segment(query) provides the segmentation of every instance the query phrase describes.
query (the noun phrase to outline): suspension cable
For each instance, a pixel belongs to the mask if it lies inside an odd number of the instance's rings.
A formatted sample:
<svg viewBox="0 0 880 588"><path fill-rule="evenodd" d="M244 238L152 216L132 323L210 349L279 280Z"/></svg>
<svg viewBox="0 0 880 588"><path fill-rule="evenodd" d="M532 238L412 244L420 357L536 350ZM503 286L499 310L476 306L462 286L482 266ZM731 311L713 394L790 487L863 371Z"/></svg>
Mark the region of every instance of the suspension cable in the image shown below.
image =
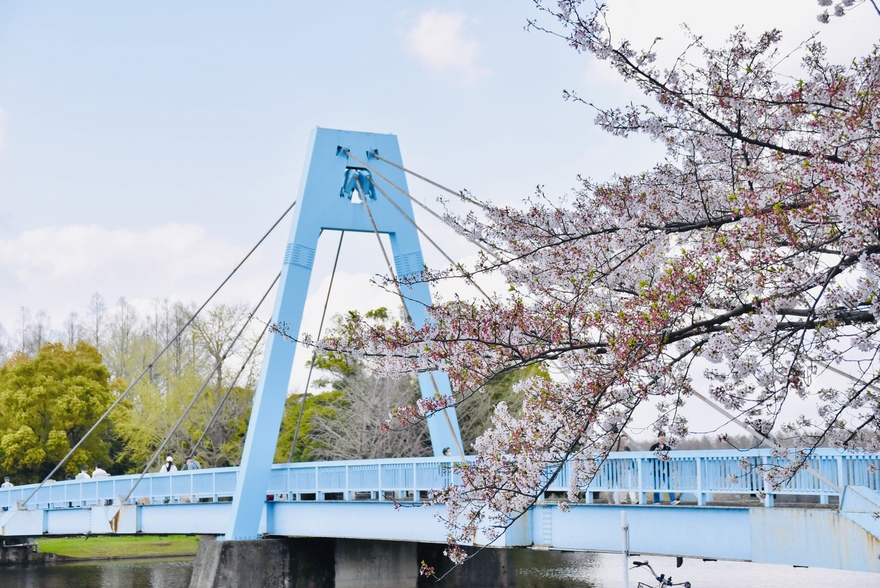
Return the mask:
<svg viewBox="0 0 880 588"><path fill-rule="evenodd" d="M409 216L374 180L370 176L370 182L386 199L430 244L434 246L441 255L453 266L457 265L445 251L416 223L414 219ZM478 290L487 300L491 302L489 295L465 272L463 275L464 279Z"/></svg>
<svg viewBox="0 0 880 588"><path fill-rule="evenodd" d="M451 227L447 221L433 210L375 169L368 164L351 153L349 149L344 150L346 155L361 165L372 174L386 182L411 201L436 218L445 225ZM491 257L498 263L502 263L501 258L483 244L463 234L465 239ZM401 169L400 166L395 166Z"/></svg>
<svg viewBox="0 0 880 588"><path fill-rule="evenodd" d="M254 246L233 269L223 281L180 329L176 334L157 354L148 365L99 418L95 423L62 459L36 487L21 504L24 508L29 501L42 487L68 460L105 419L127 396L131 391L153 367L156 361L160 359L173 343L177 341L185 330L208 304L277 226L296 204L296 199L292 204L283 212Z"/></svg>
<svg viewBox="0 0 880 588"><path fill-rule="evenodd" d="M190 451L189 456L194 457L198 448L200 447L208 431L215 421L226 402L230 396L238 381L257 349L263 341L263 338L268 330L270 323L266 322L263 327L260 334L256 339L248 354L224 395L218 405L202 432L199 438ZM280 272L274 281L277 282L280 277Z"/></svg>
<svg viewBox="0 0 880 588"><path fill-rule="evenodd" d="M394 280L395 287L406 315L407 322L414 327L414 321L408 310L405 302L405 298L401 289L399 280L395 277L395 273L390 261L368 204L369 196L365 196L362 200L364 204L384 258L390 275ZM442 411L449 429L450 434L454 441L459 451L460 456L464 459L464 451L458 437L455 433L453 425L445 407ZM433 373L429 371L429 376L436 396L441 397L440 391L435 379ZM356 176L356 183L360 194L364 194L359 178Z"/></svg>
<svg viewBox="0 0 880 588"><path fill-rule="evenodd" d="M370 208L368 202L370 196L366 196L362 199L374 233L376 237L388 271L390 276L394 279L398 296L406 314L407 323L414 323L406 306L405 298L400 287L393 267L382 240ZM359 177L355 179L360 194L364 194Z"/></svg>
<svg viewBox="0 0 880 588"><path fill-rule="evenodd" d="M451 194L459 197L471 204L485 210L485 205L465 195L464 191L457 192L430 179L406 168L392 161L381 156L377 150L370 151L371 156L376 158L418 178L430 184Z"/></svg>
<svg viewBox="0 0 880 588"><path fill-rule="evenodd" d="M486 209L484 205L466 196L463 191L457 193L452 190L379 155L378 151L372 150L370 155L443 190L460 197L466 201L482 209ZM370 172L388 183L402 194L447 225L449 224L433 211L406 191L373 168L367 163L352 154L349 149L345 149L346 155L366 168ZM371 177L370 182L377 187L384 197L389 200L401 214L415 226L417 230L427 238L450 263L455 264L436 243L421 230L413 219L409 218L378 185ZM460 455L464 459L464 451L454 431L451 420L445 408L443 414ZM500 263L501 259L493 252L480 243L466 236L466 239ZM434 376L433 372L428 372L436 395L441 396L438 385ZM374 222L366 198L364 200L374 231L378 238L378 231ZM380 238L380 245L392 278L394 273L390 265ZM479 290L487 299L491 300L481 288L469 277L464 277ZM401 302L404 298L398 281L394 280ZM408 321L412 324L412 320L407 311ZM406 306L404 302L404 310Z"/></svg>
<svg viewBox="0 0 880 588"><path fill-rule="evenodd" d="M298 436L300 429L306 402L309 392L309 387L317 355L317 347L313 351L303 395L301 400L300 407L291 443L288 459L288 463L292 462ZM340 254L345 231L341 231L336 254L333 266L326 296L317 334L317 339L320 340L327 311Z"/></svg>
<svg viewBox="0 0 880 588"><path fill-rule="evenodd" d="M203 393L214 374L218 371L238 340L244 333L247 329L253 317L274 287L280 277L280 273L265 292L248 317L244 322L241 328L229 344L216 363L213 369L205 379L204 383L194 396L189 404L155 452L127 494L120 503L126 503L129 498L173 436Z"/></svg>

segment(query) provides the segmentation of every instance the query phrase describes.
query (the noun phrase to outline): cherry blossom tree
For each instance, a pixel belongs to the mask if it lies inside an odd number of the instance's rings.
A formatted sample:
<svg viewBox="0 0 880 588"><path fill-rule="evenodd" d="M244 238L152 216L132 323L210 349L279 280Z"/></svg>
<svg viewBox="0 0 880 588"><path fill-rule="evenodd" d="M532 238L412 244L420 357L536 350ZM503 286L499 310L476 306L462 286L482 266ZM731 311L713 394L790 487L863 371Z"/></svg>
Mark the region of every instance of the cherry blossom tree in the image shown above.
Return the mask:
<svg viewBox="0 0 880 588"><path fill-rule="evenodd" d="M829 64L824 47L811 38L793 55L780 51L781 32L772 29L754 40L737 28L722 48L713 48L691 34L689 48L668 66L660 66L653 47L642 51L611 35L604 8L574 0L546 4L538 0L537 7L554 23L530 25L563 38L572 48L605 62L644 94L646 103L607 108L570 93L567 97L595 109L597 125L614 135L645 134L666 148L666 160L644 173L602 181L584 180L575 194L555 201L539 192L522 207L506 207L479 200L468 215L447 214L447 221L485 249L466 277L500 274L509 286L507 293L477 300L453 299L431 306L427 325L351 325L344 336L322 345L352 350L386 375L442 368L451 378L455 397L430 399L398 409L393 417L408 422L481 392L492 377L548 361L568 377L531 377L516 384L522 408L514 412L503 402L496 407L492 427L474 442L475 461L458 465L463 483L440 494L453 542L473 542L480 532L492 539L535 503L564 463L574 464L570 501L592 475L639 405L653 403L658 410L656 425L681 439L690 427L678 408L694 398L696 377L709 379L708 397L738 414L761 436L781 429L780 409L795 397L818 403L818 417L790 423L785 431L810 448L821 442L843 447L857 443L878 450L878 350L880 343L880 60L878 48L846 65ZM845 367L858 381L831 389L815 389L814 378L827 364ZM459 266L419 276L432 281L462 277ZM790 475L798 465L797 459L776 475ZM453 547L454 561L464 553Z"/></svg>
<svg viewBox="0 0 880 588"><path fill-rule="evenodd" d="M865 3L865 0L840 0L836 3L832 0L817 0L819 6L825 8L817 17L818 21L824 24L828 23L832 14L836 17L842 17L855 8ZM880 14L880 5L879 7L876 0L867 0L879 16Z"/></svg>

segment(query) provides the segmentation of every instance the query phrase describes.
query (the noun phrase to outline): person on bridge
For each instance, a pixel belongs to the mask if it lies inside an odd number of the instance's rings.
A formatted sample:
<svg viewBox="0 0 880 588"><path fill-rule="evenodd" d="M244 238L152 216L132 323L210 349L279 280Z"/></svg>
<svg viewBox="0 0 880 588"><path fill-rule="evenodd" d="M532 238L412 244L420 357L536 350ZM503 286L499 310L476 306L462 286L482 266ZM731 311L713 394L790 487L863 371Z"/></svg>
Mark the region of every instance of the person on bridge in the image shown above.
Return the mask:
<svg viewBox="0 0 880 588"><path fill-rule="evenodd" d="M635 484L635 475L633 463L628 459L620 462L618 472L620 485L629 488L633 488ZM621 433L612 450L616 452L630 452L629 439L627 433ZM614 492L613 499L616 504L623 504L627 492ZM636 491L628 491L630 504L638 504L638 499Z"/></svg>
<svg viewBox="0 0 880 588"><path fill-rule="evenodd" d="M670 468L670 462L666 459L660 459L655 463L654 472L654 480L655 488L669 487L671 475ZM657 442L650 447L650 451L658 453L665 457L672 448L666 442L666 434L662 431L658 433ZM670 503L674 505L680 503L674 492L669 492ZM653 504L659 504L661 497L660 492L655 491L653 497Z"/></svg>
<svg viewBox="0 0 880 588"><path fill-rule="evenodd" d="M159 473L172 473L177 472L177 468L173 461L172 456L167 456L166 461L160 468ZM169 503L172 497L166 495L163 499L163 503Z"/></svg>
<svg viewBox="0 0 880 588"><path fill-rule="evenodd" d="M14 486L11 482L9 476L6 476L4 481L2 485L0 485L0 488L11 488ZM4 512L9 510L9 506L5 506L1 508Z"/></svg>
<svg viewBox="0 0 880 588"><path fill-rule="evenodd" d="M87 480L91 478L87 470L87 466L83 465L79 474L76 475L75 479L78 480Z"/></svg>
<svg viewBox="0 0 880 588"><path fill-rule="evenodd" d="M185 463L182 468L183 471L190 470L201 470L201 464L191 456L187 456Z"/></svg>
<svg viewBox="0 0 880 588"><path fill-rule="evenodd" d="M92 473L92 478L103 478L110 477L109 473L102 469L100 464L96 464L95 468Z"/></svg>
<svg viewBox="0 0 880 588"><path fill-rule="evenodd" d="M165 464L161 466L159 471L162 473L168 473L177 472L177 466L173 463L173 459L171 456L167 456Z"/></svg>

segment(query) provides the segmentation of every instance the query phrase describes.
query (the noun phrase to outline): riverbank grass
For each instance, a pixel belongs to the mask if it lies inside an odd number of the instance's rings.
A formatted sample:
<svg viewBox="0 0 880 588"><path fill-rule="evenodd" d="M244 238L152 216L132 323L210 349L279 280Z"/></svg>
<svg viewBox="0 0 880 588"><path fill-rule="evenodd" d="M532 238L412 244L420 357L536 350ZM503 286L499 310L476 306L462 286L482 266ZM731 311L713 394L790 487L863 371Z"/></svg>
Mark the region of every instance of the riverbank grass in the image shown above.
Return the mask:
<svg viewBox="0 0 880 588"><path fill-rule="evenodd" d="M91 536L87 538L82 536L67 538L43 538L36 541L40 552L54 554L65 557L84 559L128 558L195 555L198 547L199 538L192 536Z"/></svg>

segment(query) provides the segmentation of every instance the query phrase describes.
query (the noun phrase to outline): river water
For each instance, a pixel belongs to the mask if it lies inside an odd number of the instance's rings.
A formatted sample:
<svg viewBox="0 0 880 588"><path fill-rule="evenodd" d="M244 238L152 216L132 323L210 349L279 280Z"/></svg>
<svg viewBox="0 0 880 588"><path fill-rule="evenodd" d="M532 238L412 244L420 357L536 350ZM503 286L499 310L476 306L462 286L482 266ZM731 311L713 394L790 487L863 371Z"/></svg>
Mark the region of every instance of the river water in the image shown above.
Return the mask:
<svg viewBox="0 0 880 588"><path fill-rule="evenodd" d="M171 561L141 560L135 561L84 562L0 569L0 587L31 588L187 588L192 570L192 561ZM780 588L880 588L880 574L835 571L817 568L796 568L772 565L730 562L707 562L685 559L682 567L676 570L674 558L650 557L649 561L657 572L671 574L676 582L687 580L696 588L740 588L745 587ZM579 553L543 552L516 550L513 556L518 588L621 588L623 575L622 557L618 555ZM642 569L631 569L629 573L630 587L635 588L637 581L650 582L650 575Z"/></svg>

